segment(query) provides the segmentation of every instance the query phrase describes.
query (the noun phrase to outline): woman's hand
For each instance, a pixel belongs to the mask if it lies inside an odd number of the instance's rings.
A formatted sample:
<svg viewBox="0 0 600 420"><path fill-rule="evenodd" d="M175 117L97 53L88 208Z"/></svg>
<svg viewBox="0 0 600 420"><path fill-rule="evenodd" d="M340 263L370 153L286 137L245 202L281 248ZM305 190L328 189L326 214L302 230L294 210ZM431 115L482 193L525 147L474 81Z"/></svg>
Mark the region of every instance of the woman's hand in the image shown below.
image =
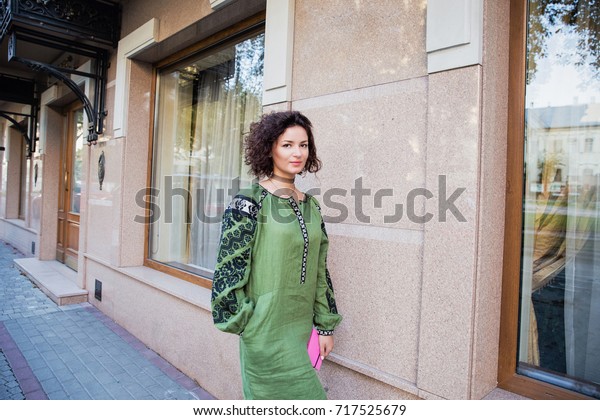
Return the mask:
<svg viewBox="0 0 600 420"><path fill-rule="evenodd" d="M334 340L332 335L327 336L323 335L319 335L319 336L320 355L322 360L329 355L329 354L333 348L334 344Z"/></svg>

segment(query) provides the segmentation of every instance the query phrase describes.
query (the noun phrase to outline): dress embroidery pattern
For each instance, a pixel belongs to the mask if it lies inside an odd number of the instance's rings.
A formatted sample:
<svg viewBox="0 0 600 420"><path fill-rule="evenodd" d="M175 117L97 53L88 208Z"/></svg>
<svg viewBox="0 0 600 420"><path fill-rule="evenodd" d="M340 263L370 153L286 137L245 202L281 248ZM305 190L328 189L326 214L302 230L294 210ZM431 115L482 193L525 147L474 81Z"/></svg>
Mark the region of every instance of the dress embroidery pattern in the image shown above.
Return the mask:
<svg viewBox="0 0 600 420"><path fill-rule="evenodd" d="M294 198L290 197L288 200L292 208L295 213L299 223L302 232L304 243L302 262L301 276L300 283L303 284L305 283L306 273L306 267L308 251L309 243L308 233L306 227L304 219L300 210Z"/></svg>
<svg viewBox="0 0 600 420"><path fill-rule="evenodd" d="M325 270L327 287L328 287L326 291L326 296L329 308L331 313L336 314L338 313L336 304L335 300L333 296L333 286L329 272L330 271L326 268Z"/></svg>
<svg viewBox="0 0 600 420"><path fill-rule="evenodd" d="M242 196L235 196L228 208L230 210L241 215L249 217L256 219L258 214L259 209L258 205L253 199Z"/></svg>
<svg viewBox="0 0 600 420"><path fill-rule="evenodd" d="M247 262L250 256L250 250L248 246L253 240L258 214L262 204L263 194L257 204L253 199L238 194L224 212L222 228L221 244L219 250L217 264L220 264L220 269L215 272L211 296L213 301L227 289L232 290L223 296L213 307L212 315L215 323L223 323L228 321L232 315L238 313L239 305L235 295L235 286L244 280Z"/></svg>
<svg viewBox="0 0 600 420"><path fill-rule="evenodd" d="M334 314L338 314L337 308L333 294L334 293L332 281L330 275L329 271L326 267L325 271L326 285L327 283L326 297L330 312L330 313ZM327 239L328 235L326 229L325 224L323 219L321 219L321 229L323 234ZM316 204L317 208L321 211L320 206ZM321 335L327 335L326 333ZM330 333L333 334L333 331Z"/></svg>
<svg viewBox="0 0 600 420"><path fill-rule="evenodd" d="M218 262L222 262L220 270L216 272L213 280L212 299L215 300L219 294L223 292L227 289L232 289L238 283L244 280L246 260L249 255L249 249L242 251L241 255L231 258L228 257L235 255L236 251L248 246L253 238L257 220L249 218L243 223L239 224L235 230L232 227L234 223L233 218L237 217L229 207L225 212L223 222L223 233L218 258ZM238 303L233 289L220 299L220 300L213 308L213 317L216 323L222 323L227 321L232 315L238 312Z"/></svg>

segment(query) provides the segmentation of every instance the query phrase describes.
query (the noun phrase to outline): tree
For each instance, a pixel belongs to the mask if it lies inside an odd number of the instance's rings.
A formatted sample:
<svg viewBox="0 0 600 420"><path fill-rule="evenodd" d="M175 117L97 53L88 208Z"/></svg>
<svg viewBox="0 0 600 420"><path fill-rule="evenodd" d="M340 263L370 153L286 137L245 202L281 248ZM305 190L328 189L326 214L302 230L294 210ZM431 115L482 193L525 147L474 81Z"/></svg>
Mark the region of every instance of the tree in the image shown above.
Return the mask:
<svg viewBox="0 0 600 420"><path fill-rule="evenodd" d="M537 69L536 62L548 56L548 40L554 34L562 31L576 37L577 49L561 52L561 57L566 63L578 66L589 65L596 79L600 80L600 42L599 38L600 22L600 0L530 0L529 5L528 65L527 74L527 84L533 80Z"/></svg>

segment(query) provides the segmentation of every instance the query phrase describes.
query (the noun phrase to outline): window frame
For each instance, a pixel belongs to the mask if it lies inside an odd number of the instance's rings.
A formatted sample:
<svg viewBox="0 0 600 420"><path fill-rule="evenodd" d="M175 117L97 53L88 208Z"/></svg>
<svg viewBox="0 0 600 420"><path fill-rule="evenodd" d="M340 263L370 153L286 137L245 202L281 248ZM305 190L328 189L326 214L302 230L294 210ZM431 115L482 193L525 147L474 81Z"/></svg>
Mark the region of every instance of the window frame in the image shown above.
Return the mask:
<svg viewBox="0 0 600 420"><path fill-rule="evenodd" d="M265 31L266 13L263 11L206 38L201 41L181 50L166 58L154 64L153 69L151 95L149 143L147 162L148 167L146 184L148 188L152 188L154 137L156 129L156 118L157 108L156 97L159 75L162 70L197 56L210 53L217 50L226 43L247 38ZM208 289L212 289L212 279L207 278L154 260L149 257L150 223L146 223L144 237L144 265L150 268ZM150 203L146 202L145 216L151 215Z"/></svg>
<svg viewBox="0 0 600 420"><path fill-rule="evenodd" d="M566 399L570 400L594 398L525 376L517 373L517 361L519 317L521 257L522 243L522 231L524 151L525 115L525 87L527 28L527 0L510 0L510 9L508 108L506 193L505 220L500 330L498 370L498 387L532 399Z"/></svg>

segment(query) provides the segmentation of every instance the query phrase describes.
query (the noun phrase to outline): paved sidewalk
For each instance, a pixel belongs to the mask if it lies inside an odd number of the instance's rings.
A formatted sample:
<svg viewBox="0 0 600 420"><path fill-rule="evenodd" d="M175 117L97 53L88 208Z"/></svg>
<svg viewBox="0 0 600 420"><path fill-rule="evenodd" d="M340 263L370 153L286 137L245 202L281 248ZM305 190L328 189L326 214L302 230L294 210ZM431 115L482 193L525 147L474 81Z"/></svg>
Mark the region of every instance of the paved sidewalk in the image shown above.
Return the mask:
<svg viewBox="0 0 600 420"><path fill-rule="evenodd" d="M13 259L24 257L19 252L0 240L0 400L31 399L71 399L75 400L96 399L108 400L119 399L131 400L150 399L215 399L194 381L182 373L94 307L88 303L64 306L58 306L14 267Z"/></svg>

